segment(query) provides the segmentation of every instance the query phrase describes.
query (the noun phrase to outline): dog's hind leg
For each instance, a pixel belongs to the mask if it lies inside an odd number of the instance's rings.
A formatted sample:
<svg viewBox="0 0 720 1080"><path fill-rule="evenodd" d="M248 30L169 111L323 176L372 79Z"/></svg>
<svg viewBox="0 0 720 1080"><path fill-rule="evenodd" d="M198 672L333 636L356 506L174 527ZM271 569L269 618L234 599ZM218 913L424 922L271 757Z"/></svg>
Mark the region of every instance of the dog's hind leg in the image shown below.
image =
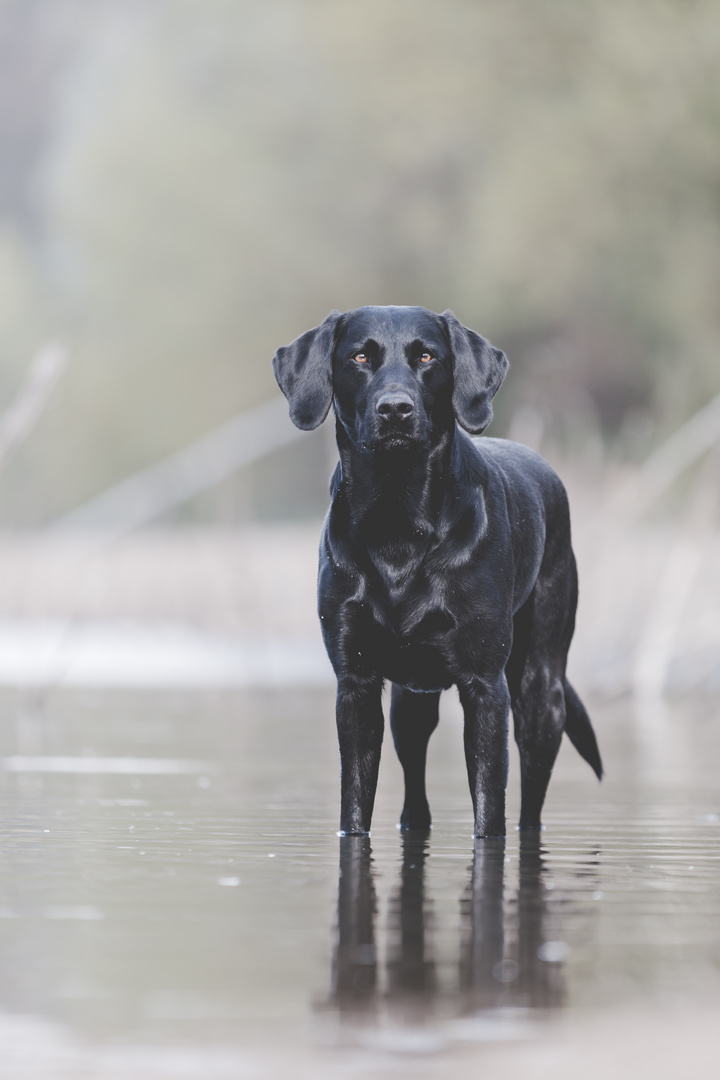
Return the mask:
<svg viewBox="0 0 720 1080"><path fill-rule="evenodd" d="M426 794L425 777L428 742L439 721L439 693L415 693L393 683L391 700L390 721L394 744L403 769L405 782L405 801L400 820L400 829L426 831L431 827L431 817Z"/></svg>
<svg viewBox="0 0 720 1080"><path fill-rule="evenodd" d="M513 702L513 712L515 736L519 748L521 767L521 804L520 829L541 829L541 813L553 768L560 746L565 725L565 700L562 676L547 660L534 662L529 661L522 693Z"/></svg>
<svg viewBox="0 0 720 1080"><path fill-rule="evenodd" d="M515 738L519 749L521 769L521 829L540 829L542 809L554 764L558 753L566 723L565 668L567 654L574 627L574 618L577 599L577 581L574 560L568 548L564 558L550 561L550 571L541 572L531 595L515 617L513 647L506 671L511 698Z"/></svg>

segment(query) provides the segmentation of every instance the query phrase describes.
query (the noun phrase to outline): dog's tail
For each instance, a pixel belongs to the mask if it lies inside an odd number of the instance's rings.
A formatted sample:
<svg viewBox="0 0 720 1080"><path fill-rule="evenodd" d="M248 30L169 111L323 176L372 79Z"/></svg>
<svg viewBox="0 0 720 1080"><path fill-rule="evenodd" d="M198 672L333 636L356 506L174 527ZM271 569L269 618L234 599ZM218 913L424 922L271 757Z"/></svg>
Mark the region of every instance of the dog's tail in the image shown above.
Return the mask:
<svg viewBox="0 0 720 1080"><path fill-rule="evenodd" d="M566 707L566 713L565 732L573 745L582 757L592 768L599 780L603 777L603 767L595 734L587 712L577 693L569 682L565 679L564 684Z"/></svg>

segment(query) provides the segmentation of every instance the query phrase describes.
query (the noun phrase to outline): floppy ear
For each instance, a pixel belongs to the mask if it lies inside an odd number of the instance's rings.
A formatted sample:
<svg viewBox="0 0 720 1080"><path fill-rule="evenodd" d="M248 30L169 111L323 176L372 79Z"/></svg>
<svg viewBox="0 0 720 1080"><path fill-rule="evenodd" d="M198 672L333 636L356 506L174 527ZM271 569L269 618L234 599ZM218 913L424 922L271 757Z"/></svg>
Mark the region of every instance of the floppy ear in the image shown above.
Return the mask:
<svg viewBox="0 0 720 1080"><path fill-rule="evenodd" d="M487 340L461 324L452 311L446 310L441 317L446 321L454 362L454 386L452 403L457 421L470 434L480 434L489 424L493 416L492 399L502 384L509 366L506 356L502 351L493 347Z"/></svg>
<svg viewBox="0 0 720 1080"><path fill-rule="evenodd" d="M327 416L332 400L332 376L331 365L336 325L341 313L333 310L319 326L304 333L288 346L280 347L273 358L273 369L276 379L290 406L290 417L295 425L304 430L316 429Z"/></svg>

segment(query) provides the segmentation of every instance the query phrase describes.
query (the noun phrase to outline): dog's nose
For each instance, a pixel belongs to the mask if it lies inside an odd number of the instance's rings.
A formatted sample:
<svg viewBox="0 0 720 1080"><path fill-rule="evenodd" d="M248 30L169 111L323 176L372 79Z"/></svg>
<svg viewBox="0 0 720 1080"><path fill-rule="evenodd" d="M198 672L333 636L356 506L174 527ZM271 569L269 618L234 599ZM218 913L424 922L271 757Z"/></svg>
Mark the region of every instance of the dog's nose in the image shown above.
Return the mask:
<svg viewBox="0 0 720 1080"><path fill-rule="evenodd" d="M389 391L380 396L376 404L376 411L384 418L390 420L404 420L409 418L415 410L415 406L409 394L402 391Z"/></svg>

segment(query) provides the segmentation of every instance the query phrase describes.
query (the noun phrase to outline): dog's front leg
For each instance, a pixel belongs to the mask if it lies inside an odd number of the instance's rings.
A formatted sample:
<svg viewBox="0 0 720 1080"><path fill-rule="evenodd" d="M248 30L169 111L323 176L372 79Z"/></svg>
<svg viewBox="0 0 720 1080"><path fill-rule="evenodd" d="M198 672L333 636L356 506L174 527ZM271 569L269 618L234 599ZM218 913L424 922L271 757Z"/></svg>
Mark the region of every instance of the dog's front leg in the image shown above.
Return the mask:
<svg viewBox="0 0 720 1080"><path fill-rule="evenodd" d="M364 835L369 833L376 791L384 724L381 701L382 679L378 676L345 675L338 678L336 716L341 762L341 835Z"/></svg>
<svg viewBox="0 0 720 1080"><path fill-rule="evenodd" d="M495 677L472 677L459 684L460 697L464 712L464 742L469 784L473 803L476 837L496 837L505 835L505 793L508 775L508 723L510 699L504 672Z"/></svg>

